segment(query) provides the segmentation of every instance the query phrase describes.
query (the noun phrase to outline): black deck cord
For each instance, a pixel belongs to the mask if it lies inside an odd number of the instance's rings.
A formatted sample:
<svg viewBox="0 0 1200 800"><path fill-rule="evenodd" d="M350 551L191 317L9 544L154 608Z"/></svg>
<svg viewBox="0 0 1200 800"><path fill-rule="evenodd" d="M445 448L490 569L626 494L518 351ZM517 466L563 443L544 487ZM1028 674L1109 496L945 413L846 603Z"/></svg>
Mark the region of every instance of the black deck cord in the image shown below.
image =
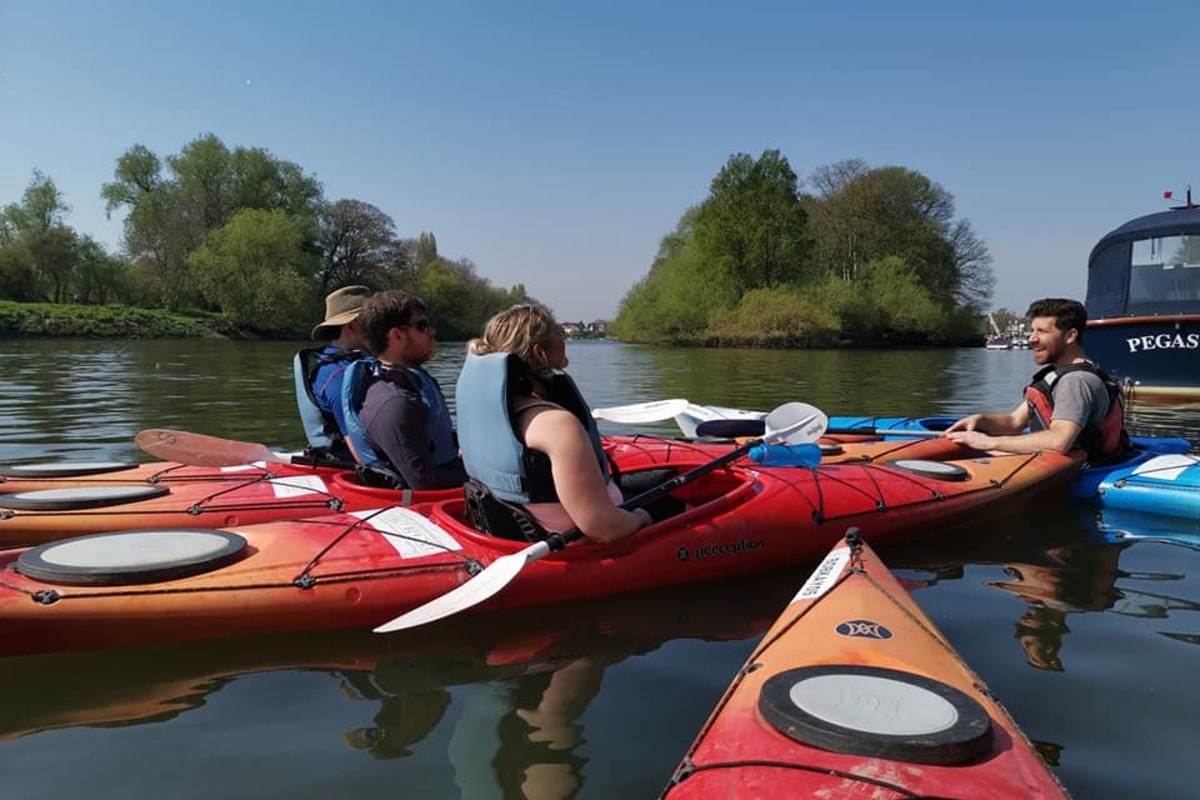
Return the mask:
<svg viewBox="0 0 1200 800"><path fill-rule="evenodd" d="M692 775L703 771L744 767L765 767L818 773L880 787L896 793L910 800L953 800L948 798L940 798L911 791L901 786L879 779L840 770L792 763L763 760L742 760L738 761L710 763L698 766L690 764L681 769L670 781L668 788L678 785Z"/></svg>
<svg viewBox="0 0 1200 800"><path fill-rule="evenodd" d="M223 513L233 511L248 511L277 508L308 509L327 509L339 512L343 505L342 499L328 491L313 491L314 499L304 500L295 498L287 505L270 502L262 502L222 505L210 509L205 506L223 495L239 491L247 486L272 481L287 481L291 476L273 476L268 473L254 476L209 494L183 510L194 517L204 513ZM130 514L132 510L141 515L163 515L180 513L180 509L136 510L123 503L116 506L104 506L93 509L73 509L23 512L19 515L25 518L61 516L76 517L82 516L99 517ZM0 521L17 516L7 509L0 509Z"/></svg>

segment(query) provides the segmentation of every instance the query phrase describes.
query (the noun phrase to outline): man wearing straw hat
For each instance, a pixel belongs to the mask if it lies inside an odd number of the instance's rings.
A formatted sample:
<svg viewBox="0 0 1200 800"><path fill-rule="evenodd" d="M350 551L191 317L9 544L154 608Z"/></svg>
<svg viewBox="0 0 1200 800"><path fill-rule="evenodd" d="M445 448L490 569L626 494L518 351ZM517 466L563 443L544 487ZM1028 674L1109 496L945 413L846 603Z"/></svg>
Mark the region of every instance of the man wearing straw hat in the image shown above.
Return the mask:
<svg viewBox="0 0 1200 800"><path fill-rule="evenodd" d="M328 341L324 347L303 349L297 353L294 364L298 407L310 447L348 461L352 456L342 440L345 427L340 398L345 370L350 363L363 355L363 340L357 323L363 303L372 294L368 286L345 286L329 294L325 300L325 318L312 329L311 339Z"/></svg>

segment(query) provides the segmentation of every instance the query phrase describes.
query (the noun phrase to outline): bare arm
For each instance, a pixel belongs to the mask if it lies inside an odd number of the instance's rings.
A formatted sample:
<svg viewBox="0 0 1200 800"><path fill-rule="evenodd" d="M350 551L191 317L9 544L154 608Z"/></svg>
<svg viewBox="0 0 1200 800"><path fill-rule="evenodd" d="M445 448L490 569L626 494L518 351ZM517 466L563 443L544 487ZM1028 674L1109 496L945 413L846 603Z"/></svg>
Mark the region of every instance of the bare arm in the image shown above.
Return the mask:
<svg viewBox="0 0 1200 800"><path fill-rule="evenodd" d="M601 542L613 541L627 536L650 522L649 514L643 510L625 511L614 504L606 489L605 480L587 435L577 419L567 411L555 408L537 408L523 415L520 424L526 446L544 453L549 457L556 491L565 510L572 520L588 538Z"/></svg>
<svg viewBox="0 0 1200 800"><path fill-rule="evenodd" d="M957 421L945 430L947 434L963 431L975 431L1000 435L1013 435L1020 434L1029 423L1029 409L1027 403L1023 402L1010 413L973 414Z"/></svg>
<svg viewBox="0 0 1200 800"><path fill-rule="evenodd" d="M972 448L980 450L995 450L1012 453L1056 452L1065 453L1070 450L1081 430L1079 424L1066 420L1052 420L1049 429L1026 434L1002 435L992 435L976 430L963 430L946 433L948 438Z"/></svg>

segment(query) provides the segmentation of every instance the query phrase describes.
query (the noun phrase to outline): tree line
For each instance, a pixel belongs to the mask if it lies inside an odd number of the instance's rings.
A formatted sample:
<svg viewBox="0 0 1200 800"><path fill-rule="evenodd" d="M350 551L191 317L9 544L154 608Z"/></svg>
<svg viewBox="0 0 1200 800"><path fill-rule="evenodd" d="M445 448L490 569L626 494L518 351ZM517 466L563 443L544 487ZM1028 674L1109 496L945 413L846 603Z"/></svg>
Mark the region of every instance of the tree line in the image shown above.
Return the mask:
<svg viewBox="0 0 1200 800"><path fill-rule="evenodd" d="M444 339L458 339L476 335L488 317L500 309L529 299L522 284L500 289L479 275L470 260L442 258L433 233L423 232L413 238L399 237L394 220L374 205L358 199L326 200L320 183L296 164L276 158L263 148L228 147L212 133L191 141L177 153L161 157L139 143L117 157L113 180L99 187L109 213L124 211L122 253L111 253L89 235L77 233L65 220L71 209L51 178L36 169L20 200L0 209L0 300L98 305L121 304L149 309L214 312L226 318L232 326L253 335L303 335L319 317L323 295L341 286L354 284L410 290L426 301Z"/></svg>
<svg viewBox="0 0 1200 800"><path fill-rule="evenodd" d="M304 335L320 312L322 296L340 286L354 284L411 290L427 302L444 339L473 337L495 311L530 299L523 284L500 289L479 275L472 261L442 258L432 232L403 238L390 215L359 199L327 200L316 177L258 147L229 147L210 133L163 157L136 143L116 159L113 180L99 187L109 213L124 213L121 253L112 253L65 222L70 209L51 177L36 170L21 199L0 209L0 300L126 306L221 315L232 328L258 335ZM944 344L979 340L994 282L990 255L967 221L955 218L953 196L919 172L896 166L873 168L856 159L817 168L802 183L778 150L766 150L757 160L743 153L732 156L712 181L707 198L684 211L674 230L664 236L647 274L625 294L608 333L624 340L673 344L777 346L834 346L846 343Z"/></svg>
<svg viewBox="0 0 1200 800"><path fill-rule="evenodd" d="M685 211L674 230L664 236L648 274L627 292L609 332L624 340L678 344L765 346L835 346L848 343L943 344L980 341L981 320L995 284L990 253L966 220L955 219L953 195L920 173L898 166L872 168L860 160L847 160L815 169L802 184L779 150L766 150L757 160L744 153L732 156L711 183L708 197Z"/></svg>

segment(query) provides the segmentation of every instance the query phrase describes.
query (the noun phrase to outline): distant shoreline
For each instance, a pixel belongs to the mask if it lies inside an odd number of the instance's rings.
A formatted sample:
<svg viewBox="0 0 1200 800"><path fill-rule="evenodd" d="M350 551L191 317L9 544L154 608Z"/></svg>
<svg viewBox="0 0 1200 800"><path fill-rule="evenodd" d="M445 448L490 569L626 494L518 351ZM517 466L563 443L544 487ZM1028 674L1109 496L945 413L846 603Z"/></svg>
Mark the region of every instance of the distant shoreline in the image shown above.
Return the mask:
<svg viewBox="0 0 1200 800"><path fill-rule="evenodd" d="M100 306L75 304L23 303L0 300L0 338L114 338L137 339L206 338L244 339L272 338L236 329L221 315L201 312L181 313L117 305Z"/></svg>

